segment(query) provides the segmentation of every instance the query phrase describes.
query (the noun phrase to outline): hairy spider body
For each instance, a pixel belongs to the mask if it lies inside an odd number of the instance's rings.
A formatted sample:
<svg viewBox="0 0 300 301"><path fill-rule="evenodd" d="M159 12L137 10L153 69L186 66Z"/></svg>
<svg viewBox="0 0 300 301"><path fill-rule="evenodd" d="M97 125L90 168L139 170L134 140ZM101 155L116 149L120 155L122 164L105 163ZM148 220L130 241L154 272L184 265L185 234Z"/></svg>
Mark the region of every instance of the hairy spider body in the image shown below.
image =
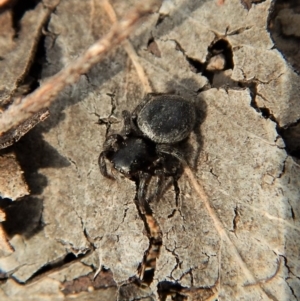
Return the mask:
<svg viewBox="0 0 300 301"><path fill-rule="evenodd" d="M179 96L173 95L162 95L148 94L132 113L123 110L124 126L122 133L108 136L104 144L104 148L99 157L99 163L101 174L109 178L114 178L107 171L106 160L110 161L114 169L137 183L137 196L140 208L143 212L146 203L145 196L147 184L151 177L155 175L162 177L169 176L173 177L173 181L177 199L179 192L177 181L184 157L180 150L177 148L177 144L187 138L193 129L196 117L195 109L193 104Z"/></svg>
<svg viewBox="0 0 300 301"><path fill-rule="evenodd" d="M138 114L137 121L138 128L143 132L143 134L156 143L162 143L173 144L181 141L188 137L194 126L195 122L195 109L192 103L185 100L179 96L171 95L160 95L142 108Z"/></svg>
<svg viewBox="0 0 300 301"><path fill-rule="evenodd" d="M146 171L151 165L153 161L156 156L155 151L155 145L150 141L148 141L142 138L132 137L128 137L125 139L120 135L116 135L118 140L118 145L117 149L113 149L102 152L100 156L101 160L100 161L104 159L104 155L113 165L114 169L121 173L130 178L142 169ZM101 166L106 166L105 160L104 163L105 165L100 164L100 169L103 175L107 176L107 171L103 171Z"/></svg>

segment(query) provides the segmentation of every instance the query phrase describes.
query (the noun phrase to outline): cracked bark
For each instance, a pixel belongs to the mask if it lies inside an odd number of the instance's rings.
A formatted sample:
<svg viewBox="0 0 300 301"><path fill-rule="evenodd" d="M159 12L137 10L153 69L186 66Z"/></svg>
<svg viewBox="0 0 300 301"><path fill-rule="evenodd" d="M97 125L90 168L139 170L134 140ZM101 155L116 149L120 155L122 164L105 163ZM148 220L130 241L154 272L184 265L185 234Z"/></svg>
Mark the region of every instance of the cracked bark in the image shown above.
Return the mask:
<svg viewBox="0 0 300 301"><path fill-rule="evenodd" d="M157 299L218 300L300 300L299 243L299 165L286 153L280 130L298 124L300 118L299 97L299 79L274 46L266 29L270 1L247 2L247 9L238 1L226 1L218 7L215 1L179 1L164 1L159 12L147 18L130 39L148 79L154 91L180 94L196 103L199 113L199 122L185 149L188 161L197 179L204 187L210 203L232 244L230 245L218 231L186 174L179 179L180 196L177 204L173 186L165 182L159 200L154 199L157 182L155 178L150 182L148 193L152 215L141 217L135 205L135 183L119 177L115 182L102 177L98 169L97 160L107 133L120 132L122 125L121 111L134 109L144 95L144 88L132 61L121 47L79 79L78 83L64 90L50 107L51 117L30 131L14 148L31 192L30 196L19 201L21 208L27 208L28 219L18 229L12 221L4 226L15 252L0 259L0 267L7 282L0 284L0 299L20 300L24 294L43 299L68 299L75 293L79 301L85 299L153 300ZM111 22L100 2L94 1L61 0L46 28L45 53L46 63L42 65L41 85L46 77L53 75L79 55L110 28ZM119 19L135 2L116 1L113 5ZM15 220L21 220L23 211L15 205ZM241 265L232 251L234 247L245 265Z"/></svg>

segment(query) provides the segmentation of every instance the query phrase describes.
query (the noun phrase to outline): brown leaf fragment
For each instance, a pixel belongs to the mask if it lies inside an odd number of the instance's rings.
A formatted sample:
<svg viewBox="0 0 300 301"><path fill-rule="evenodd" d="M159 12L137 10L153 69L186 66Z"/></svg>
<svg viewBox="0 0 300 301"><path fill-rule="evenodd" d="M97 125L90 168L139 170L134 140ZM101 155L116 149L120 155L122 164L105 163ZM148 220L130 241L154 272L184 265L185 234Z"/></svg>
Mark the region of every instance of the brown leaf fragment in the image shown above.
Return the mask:
<svg viewBox="0 0 300 301"><path fill-rule="evenodd" d="M154 39L151 39L148 44L147 49L150 53L159 58L161 57L161 53L159 48L157 44Z"/></svg>
<svg viewBox="0 0 300 301"><path fill-rule="evenodd" d="M7 256L13 252L14 252L14 250L10 244L6 236L5 232L1 223L0 224L0 256ZM1 212L2 214L2 211Z"/></svg>
<svg viewBox="0 0 300 301"><path fill-rule="evenodd" d="M160 283L159 288L158 287L160 297L163 301L165 299L168 294L172 295L176 298L188 298L183 300L194 301L213 301L217 299L217 290L214 288L185 288L167 281L164 282Z"/></svg>
<svg viewBox="0 0 300 301"><path fill-rule="evenodd" d="M29 189L25 181L23 176L23 172L16 158L15 154L11 152L12 153L7 153L0 156L0 197L4 198L8 198L12 200L15 200L29 194Z"/></svg>
<svg viewBox="0 0 300 301"><path fill-rule="evenodd" d="M252 4L254 4L262 2L264 0L241 0L241 4L246 8L244 9L250 10L252 8Z"/></svg>
<svg viewBox="0 0 300 301"><path fill-rule="evenodd" d="M133 282L130 282L121 286L119 289L118 296L118 300L139 300L154 301L154 295L149 287L145 285L143 285L137 281Z"/></svg>
<svg viewBox="0 0 300 301"><path fill-rule="evenodd" d="M13 4L15 1L16 0L0 0L0 8L2 8L2 9L9 5Z"/></svg>
<svg viewBox="0 0 300 301"><path fill-rule="evenodd" d="M95 290L103 288L112 287L116 287L116 284L113 278L113 275L111 271L102 271L96 276L98 277L94 278L94 272L89 273L88 275L82 276L76 279L69 281L64 282L62 286L62 292L66 295L77 293L84 291L88 291Z"/></svg>
<svg viewBox="0 0 300 301"><path fill-rule="evenodd" d="M212 71L223 70L225 67L225 62L226 64L225 58L223 54L219 54L217 55L212 57L209 61L207 65L207 69L208 71Z"/></svg>

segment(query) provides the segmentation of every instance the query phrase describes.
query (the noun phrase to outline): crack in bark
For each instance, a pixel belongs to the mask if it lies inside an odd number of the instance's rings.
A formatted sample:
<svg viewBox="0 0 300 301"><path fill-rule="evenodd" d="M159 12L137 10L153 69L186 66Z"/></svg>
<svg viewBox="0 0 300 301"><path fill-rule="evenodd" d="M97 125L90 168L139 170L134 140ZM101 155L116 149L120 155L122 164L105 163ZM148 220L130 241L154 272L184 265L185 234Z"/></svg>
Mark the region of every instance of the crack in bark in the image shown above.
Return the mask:
<svg viewBox="0 0 300 301"><path fill-rule="evenodd" d="M234 209L234 214L235 214L233 218L233 229L229 231L232 232L233 232L237 238L236 230L237 232L237 225L240 219L240 215L238 211L238 206L236 205Z"/></svg>
<svg viewBox="0 0 300 301"><path fill-rule="evenodd" d="M284 265L287 269L289 274L290 274L299 279L300 277L299 277L292 272L288 264L288 260L287 257L281 254L279 256L283 258L283 261Z"/></svg>
<svg viewBox="0 0 300 301"><path fill-rule="evenodd" d="M288 154L293 157L295 157L299 159L300 155L300 143L298 138L299 134L299 129L300 119L297 119L295 122L288 124L281 128L278 124L277 127L277 131L280 136L281 136L285 143L285 149Z"/></svg>
<svg viewBox="0 0 300 301"><path fill-rule="evenodd" d="M127 213L129 209L130 208L125 208L123 215L122 221L118 224L118 226L112 231L114 232L118 231L118 230L122 224L123 224L127 215Z"/></svg>
<svg viewBox="0 0 300 301"><path fill-rule="evenodd" d="M217 178L216 179L221 186L221 182L219 180L218 175L213 172L213 168L210 168L209 172L215 177L213 178Z"/></svg>
<svg viewBox="0 0 300 301"><path fill-rule="evenodd" d="M287 200L290 207L291 215L293 220L295 221L296 218L295 215L294 211L289 199Z"/></svg>
<svg viewBox="0 0 300 301"><path fill-rule="evenodd" d="M283 162L282 168L278 176L275 177L278 179L279 179L285 174L286 168L286 162L288 158L288 156L286 156Z"/></svg>
<svg viewBox="0 0 300 301"><path fill-rule="evenodd" d="M283 258L283 262L285 267L287 268L289 274L290 274L299 279L299 277L298 277L293 273L288 265L288 261L286 257L283 255L278 255ZM295 298L297 300L298 300L297 295L295 293L293 288L289 285L288 281L285 281L289 288L292 294ZM288 277L284 280L287 280L291 277Z"/></svg>
<svg viewBox="0 0 300 301"><path fill-rule="evenodd" d="M72 252L69 253L67 253L63 256L46 264L45 264L34 273L32 274L30 278L24 282L20 281L16 278L12 276L18 269L24 266L28 265L32 265L35 263L29 264L25 264L20 266L16 269L11 274L8 278L10 278L17 282L19 284L23 285L27 285L40 279L43 278L49 274L66 267L77 261L80 261L85 257L89 256L92 253L88 252L84 254L78 254L76 255Z"/></svg>
<svg viewBox="0 0 300 301"><path fill-rule="evenodd" d="M80 177L80 175L78 171L78 167L76 161L71 158L72 157L67 157L68 161L70 162L75 166L76 172L78 176L79 179Z"/></svg>
<svg viewBox="0 0 300 301"><path fill-rule="evenodd" d="M172 254L176 261L176 264L172 270L169 276L170 279L177 281L177 279L175 279L172 275L175 270L179 268L181 269L182 260L181 262L179 256L179 255L175 253L177 246L176 248L176 243L175 241L175 246L174 250L171 250L169 249L165 246L164 246L167 251Z"/></svg>
<svg viewBox="0 0 300 301"><path fill-rule="evenodd" d="M92 251L96 250L95 241L95 239L92 239L88 234L86 229L84 225L83 219L74 208L74 210L76 214L80 221L83 232L84 237L85 237L88 244L90 248L89 249L88 247L86 252L90 253L89 252L91 251L94 252Z"/></svg>
<svg viewBox="0 0 300 301"><path fill-rule="evenodd" d="M250 105L254 108L256 112L260 113L265 119L269 119L276 123L277 127L278 126L278 122L275 117L271 112L269 108L267 107L260 107L258 104L256 100L256 96L260 96L261 97L267 102L268 102L268 100L264 98L261 94L257 92L258 83L259 81L255 79L254 80L250 80L240 81L237 83L241 85L241 86L249 89L250 93L251 100Z"/></svg>
<svg viewBox="0 0 300 301"><path fill-rule="evenodd" d="M246 27L242 27L232 31L233 32L227 32L227 36L232 36L240 34L246 31L251 29L253 26L244 26Z"/></svg>
<svg viewBox="0 0 300 301"><path fill-rule="evenodd" d="M116 107L115 93L114 92L105 94L111 98L111 110L109 115L107 116L109 117L102 117L98 114L95 111L94 113L99 119L97 123L100 125L104 125L106 126L106 130L105 137L107 137L108 136L110 131L111 125L120 122L114 118L116 117L112 116L114 115Z"/></svg>

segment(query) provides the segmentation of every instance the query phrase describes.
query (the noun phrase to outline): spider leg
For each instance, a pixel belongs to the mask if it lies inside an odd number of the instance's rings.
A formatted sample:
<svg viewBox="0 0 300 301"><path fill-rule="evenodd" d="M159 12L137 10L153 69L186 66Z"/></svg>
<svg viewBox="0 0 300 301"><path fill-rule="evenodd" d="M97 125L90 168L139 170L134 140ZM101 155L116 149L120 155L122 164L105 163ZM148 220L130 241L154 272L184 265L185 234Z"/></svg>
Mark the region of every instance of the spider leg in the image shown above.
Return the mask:
<svg viewBox="0 0 300 301"><path fill-rule="evenodd" d="M157 175L158 176L157 185L156 189L155 194L156 199L159 200L159 197L167 187L166 184L164 187L164 185L166 182L166 177L170 177L172 178L172 182L174 189L175 195L176 207L178 207L179 201L180 189L178 183L179 176L175 173L169 174L166 175L165 171L162 169L160 169L155 171L155 175Z"/></svg>
<svg viewBox="0 0 300 301"><path fill-rule="evenodd" d="M104 150L100 153L98 160L98 164L100 169L101 174L106 177L111 179L115 179L114 177L107 173L106 159L109 159L110 156L120 148L120 144L124 141L124 139L121 135L115 134L113 135L108 136L103 146Z"/></svg>
<svg viewBox="0 0 300 301"><path fill-rule="evenodd" d="M163 193L165 181L165 174L163 169L156 169L154 173L155 175L156 177L157 175L156 188L154 194L153 199L155 198L158 202L160 197Z"/></svg>
<svg viewBox="0 0 300 301"><path fill-rule="evenodd" d="M123 131L126 136L130 134L132 132L133 124L132 126L131 113L129 111L125 110L123 111L122 112L122 116L124 120L124 126Z"/></svg>
<svg viewBox="0 0 300 301"><path fill-rule="evenodd" d="M162 154L166 154L174 157L184 166L188 165L182 153L178 149L173 146L162 144L159 145L157 145L156 148L157 153ZM172 177L175 194L176 207L178 207L179 203L180 187L179 189L178 181L179 177L178 170L177 168L176 173L169 174Z"/></svg>
<svg viewBox="0 0 300 301"><path fill-rule="evenodd" d="M180 189L178 183L178 176L172 176L174 189L175 193L176 208L177 207L179 206L179 201Z"/></svg>
<svg viewBox="0 0 300 301"><path fill-rule="evenodd" d="M100 170L101 174L106 177L111 179L115 179L110 175L109 175L107 171L106 160L106 156L108 155L108 151L105 151L101 152L98 159L98 163Z"/></svg>
<svg viewBox="0 0 300 301"><path fill-rule="evenodd" d="M137 195L137 199L139 208L142 214L145 214L146 212L147 203L146 200L146 192L148 184L151 178L151 175L147 173L141 172L139 174L139 178Z"/></svg>
<svg viewBox="0 0 300 301"><path fill-rule="evenodd" d="M125 136L127 136L131 133L133 132L137 134L138 135L142 135L141 131L138 128L133 121L133 117L131 113L129 111L125 110L122 112L122 116L124 120L124 126L123 131Z"/></svg>
<svg viewBox="0 0 300 301"><path fill-rule="evenodd" d="M103 147L105 152L106 151L115 151L119 149L120 145L124 140L124 139L121 135L117 134L111 134L113 135L108 136L105 141Z"/></svg>
<svg viewBox="0 0 300 301"><path fill-rule="evenodd" d="M185 166L187 165L187 163L185 159L183 154L180 151L180 150L175 147L171 145L162 144L158 144L156 147L156 152L159 154L166 154L174 157L179 160L182 165Z"/></svg>

